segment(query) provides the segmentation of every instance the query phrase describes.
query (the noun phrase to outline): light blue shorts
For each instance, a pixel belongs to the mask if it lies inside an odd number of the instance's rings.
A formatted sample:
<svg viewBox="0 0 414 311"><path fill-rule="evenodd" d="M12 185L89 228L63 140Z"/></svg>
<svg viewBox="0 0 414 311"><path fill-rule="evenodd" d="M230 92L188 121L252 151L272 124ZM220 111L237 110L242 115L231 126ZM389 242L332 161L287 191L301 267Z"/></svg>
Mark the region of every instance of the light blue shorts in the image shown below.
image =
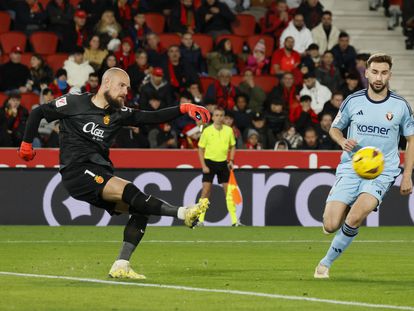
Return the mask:
<svg viewBox="0 0 414 311"><path fill-rule="evenodd" d="M326 202L333 201L339 201L344 203L349 206L353 204L361 193L368 193L377 198L378 202L378 206L382 203L383 198L390 188L394 183L396 178L389 176L385 175L381 175L376 178L371 180L363 179L354 174L350 175L346 174L337 175L335 183L331 189Z"/></svg>

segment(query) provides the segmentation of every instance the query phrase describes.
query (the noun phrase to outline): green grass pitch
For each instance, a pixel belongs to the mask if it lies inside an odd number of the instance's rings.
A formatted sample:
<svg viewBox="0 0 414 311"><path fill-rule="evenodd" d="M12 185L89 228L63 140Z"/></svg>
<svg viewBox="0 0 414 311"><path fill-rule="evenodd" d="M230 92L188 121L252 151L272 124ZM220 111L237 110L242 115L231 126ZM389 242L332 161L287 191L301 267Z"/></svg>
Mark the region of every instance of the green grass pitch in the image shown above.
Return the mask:
<svg viewBox="0 0 414 311"><path fill-rule="evenodd" d="M332 267L330 280L313 280L314 267L327 250L332 237L323 235L320 228L286 227L241 227L237 228L205 227L192 230L182 227L149 227L142 243L135 253L131 261L133 269L148 276L146 281L124 281L136 284L131 286L106 277L109 269L118 253L122 238L123 227L66 227L0 226L0 271L29 274L74 277L82 279L50 279L41 277L0 274L0 310L158 310L319 310L414 310L414 228L400 227L362 228L358 237L346 252ZM163 288L158 285L185 286L191 289ZM155 284L155 287L135 286L137 284ZM99 283L99 279L118 283ZM89 282L84 282L82 278L97 279ZM201 288L207 291L196 291L192 288ZM304 298L318 298L313 301ZM286 299L292 296L294 300ZM320 301L326 299L332 302Z"/></svg>

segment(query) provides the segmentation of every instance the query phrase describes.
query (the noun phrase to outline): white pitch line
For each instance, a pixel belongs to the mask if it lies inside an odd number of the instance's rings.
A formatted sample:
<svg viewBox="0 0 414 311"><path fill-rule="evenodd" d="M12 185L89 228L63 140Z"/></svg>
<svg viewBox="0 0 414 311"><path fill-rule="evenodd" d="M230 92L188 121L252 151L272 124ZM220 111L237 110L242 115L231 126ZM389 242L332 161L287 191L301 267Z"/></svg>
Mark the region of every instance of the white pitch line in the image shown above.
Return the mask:
<svg viewBox="0 0 414 311"><path fill-rule="evenodd" d="M403 310L414 311L414 306L401 306L393 305L375 304L352 301L346 301L327 299L312 297L307 297L288 295L253 292L237 290L231 290L215 289L191 287L187 286L140 283L127 282L102 280L98 279L51 275L33 274L9 272L5 271L0 271L0 275L20 277L37 278L56 279L83 282L94 283L120 286L121 285L130 286L147 287L167 289L187 291L196 292L215 293L236 295L277 299L299 301L304 301L328 304L362 307L368 308L398 310Z"/></svg>
<svg viewBox="0 0 414 311"><path fill-rule="evenodd" d="M253 243L251 244L269 243L331 243L331 240L145 240L140 243L174 243L172 244L189 243L211 244L230 243L234 244L241 243ZM120 243L120 240L0 240L0 244L17 244L21 243L30 244L35 244L62 243ZM353 243L414 243L414 240L354 240Z"/></svg>

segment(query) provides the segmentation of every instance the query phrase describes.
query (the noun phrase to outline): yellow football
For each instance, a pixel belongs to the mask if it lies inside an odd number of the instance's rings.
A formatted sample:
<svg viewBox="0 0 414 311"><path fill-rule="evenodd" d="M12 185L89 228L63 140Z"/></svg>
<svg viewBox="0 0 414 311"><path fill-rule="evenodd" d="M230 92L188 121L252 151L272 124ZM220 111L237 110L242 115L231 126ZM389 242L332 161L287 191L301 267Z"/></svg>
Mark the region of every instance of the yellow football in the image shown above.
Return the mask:
<svg viewBox="0 0 414 311"><path fill-rule="evenodd" d="M356 152L354 154L352 158L352 163L354 171L361 177L365 179L374 179L382 173L384 166L384 159L383 154L378 148L369 146L360 149Z"/></svg>

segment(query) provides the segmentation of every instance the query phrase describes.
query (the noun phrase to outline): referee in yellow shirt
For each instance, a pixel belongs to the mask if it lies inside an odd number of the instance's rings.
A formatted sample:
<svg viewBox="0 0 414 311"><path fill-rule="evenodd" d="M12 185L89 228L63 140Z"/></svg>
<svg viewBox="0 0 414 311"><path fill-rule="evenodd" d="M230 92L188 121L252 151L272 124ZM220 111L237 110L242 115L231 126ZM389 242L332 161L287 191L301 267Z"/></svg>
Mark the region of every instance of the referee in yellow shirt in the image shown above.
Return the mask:
<svg viewBox="0 0 414 311"><path fill-rule="evenodd" d="M236 142L232 128L223 124L225 112L221 107L216 107L212 116L213 124L209 126L203 131L198 144L199 150L199 157L203 173L203 186L201 196L201 198L209 198L211 191L213 179L217 174L218 181L222 186L226 197L230 171L232 169L235 155L235 148ZM235 202L226 199L226 205L232 220L232 226L239 226L241 225L237 218ZM205 218L205 214L202 214L199 218L198 226L202 226Z"/></svg>

